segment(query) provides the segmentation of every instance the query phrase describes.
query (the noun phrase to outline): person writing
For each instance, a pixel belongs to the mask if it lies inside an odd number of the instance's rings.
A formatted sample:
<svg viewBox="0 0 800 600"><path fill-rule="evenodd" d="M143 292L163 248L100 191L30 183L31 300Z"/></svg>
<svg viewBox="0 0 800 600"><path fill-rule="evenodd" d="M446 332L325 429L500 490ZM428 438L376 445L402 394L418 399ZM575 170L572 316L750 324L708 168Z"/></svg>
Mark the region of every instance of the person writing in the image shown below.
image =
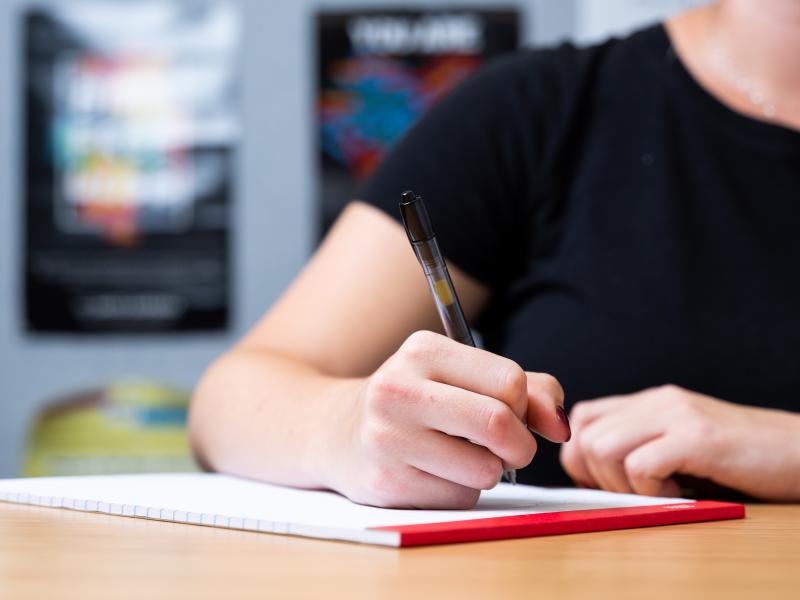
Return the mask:
<svg viewBox="0 0 800 600"><path fill-rule="evenodd" d="M520 482L547 485L568 484L652 495L678 495L676 477L688 474L767 500L800 500L800 256L800 4L796 0L720 0L629 36L586 48L564 47L519 52L484 69L438 105L406 136L342 214L302 273L246 337L211 366L194 392L189 431L198 458L209 468L281 484L336 490L357 502L391 507L458 508L473 506L481 490L494 487L504 469L517 469ZM484 350L445 338L422 274L398 218L398 195L408 188L423 194L467 318L482 336ZM564 413L564 389L571 405L570 421ZM533 430L549 441L537 445Z"/></svg>

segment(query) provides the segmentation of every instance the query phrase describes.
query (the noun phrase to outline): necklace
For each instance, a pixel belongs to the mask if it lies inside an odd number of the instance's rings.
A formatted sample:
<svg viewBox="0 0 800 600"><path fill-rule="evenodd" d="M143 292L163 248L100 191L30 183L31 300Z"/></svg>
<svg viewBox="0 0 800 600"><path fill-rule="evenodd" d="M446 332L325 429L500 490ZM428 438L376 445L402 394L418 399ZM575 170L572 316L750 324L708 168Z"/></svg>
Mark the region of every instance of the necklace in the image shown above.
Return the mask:
<svg viewBox="0 0 800 600"><path fill-rule="evenodd" d="M742 94L746 96L753 105L758 108L767 119L774 120L777 116L778 111L775 103L770 100L759 86L742 72L732 60L725 49L714 36L709 36L709 49L712 60L726 79Z"/></svg>

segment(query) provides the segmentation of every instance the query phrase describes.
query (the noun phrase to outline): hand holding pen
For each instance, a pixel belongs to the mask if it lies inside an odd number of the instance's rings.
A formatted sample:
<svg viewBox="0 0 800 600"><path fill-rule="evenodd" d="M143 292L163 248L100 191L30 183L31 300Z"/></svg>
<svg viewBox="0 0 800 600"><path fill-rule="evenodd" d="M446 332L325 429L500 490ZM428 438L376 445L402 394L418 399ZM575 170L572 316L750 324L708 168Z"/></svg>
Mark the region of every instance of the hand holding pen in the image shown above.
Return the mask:
<svg viewBox="0 0 800 600"><path fill-rule="evenodd" d="M401 214L407 235L425 275L445 331L449 338L472 347L476 346L472 333L467 323L443 256L439 248L428 213L421 196L407 190L402 196L400 207ZM503 475L511 484L516 484L516 471L511 469L503 471Z"/></svg>
<svg viewBox="0 0 800 600"><path fill-rule="evenodd" d="M328 450L321 453L328 457L326 485L359 503L396 508L459 509L470 508L477 502L481 491L496 486L504 471L529 465L536 451L536 441L529 428L555 442L565 441L571 435L563 411L563 390L552 376L524 371L515 361L469 345L468 327L454 307L455 293L448 298L441 270L431 269L434 285L446 301L441 304L447 315L446 328L454 332L462 326L460 341L429 331L413 332L389 358L366 379L345 380L337 397L353 403L341 413L348 417L336 427ZM416 303L424 299L420 289L412 293Z"/></svg>
<svg viewBox="0 0 800 600"><path fill-rule="evenodd" d="M496 486L504 470L525 467L533 459L537 446L528 424L550 440L561 442L568 438L568 427L559 419L557 411L564 399L560 386L552 376L525 372L513 361L478 348L474 348L429 331L419 331L410 335L397 351L367 379L355 381L355 405L347 410L348 418L338 429L337 437L345 442L330 451L333 479L328 485L358 503L395 508L466 509L475 505L482 491Z"/></svg>
<svg viewBox="0 0 800 600"><path fill-rule="evenodd" d="M411 191L405 191L402 196L399 206L406 233L426 278L438 312L447 336L456 341L475 348L474 338L465 317L444 258L441 252L426 208L422 197ZM511 483L516 485L516 470L507 468L502 475ZM562 406L556 411L556 416L570 429ZM525 375L526 384L522 394L526 400L528 395L527 377ZM563 404L563 392L555 381L558 388ZM528 414L520 415L522 421L526 421Z"/></svg>

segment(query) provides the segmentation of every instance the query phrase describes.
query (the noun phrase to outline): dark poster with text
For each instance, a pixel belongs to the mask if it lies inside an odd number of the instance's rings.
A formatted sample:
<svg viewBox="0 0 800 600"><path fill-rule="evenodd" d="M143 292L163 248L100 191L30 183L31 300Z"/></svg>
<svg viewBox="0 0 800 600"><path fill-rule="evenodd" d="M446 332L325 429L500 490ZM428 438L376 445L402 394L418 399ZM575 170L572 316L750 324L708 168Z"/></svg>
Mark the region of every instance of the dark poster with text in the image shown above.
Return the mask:
<svg viewBox="0 0 800 600"><path fill-rule="evenodd" d="M240 22L232 4L199 0L185 2L149 1L132 3L80 2L33 9L24 16L25 184L25 301L27 330L39 332L138 332L224 329L227 325L230 305L229 230L234 146L238 137L237 77Z"/></svg>
<svg viewBox="0 0 800 600"><path fill-rule="evenodd" d="M514 10L449 9L443 10L321 13L317 18L318 54L318 85L317 108L320 170L321 232L325 232L346 203L351 200L358 184L370 175L400 137L431 107L490 58L516 49L519 41L519 14Z"/></svg>

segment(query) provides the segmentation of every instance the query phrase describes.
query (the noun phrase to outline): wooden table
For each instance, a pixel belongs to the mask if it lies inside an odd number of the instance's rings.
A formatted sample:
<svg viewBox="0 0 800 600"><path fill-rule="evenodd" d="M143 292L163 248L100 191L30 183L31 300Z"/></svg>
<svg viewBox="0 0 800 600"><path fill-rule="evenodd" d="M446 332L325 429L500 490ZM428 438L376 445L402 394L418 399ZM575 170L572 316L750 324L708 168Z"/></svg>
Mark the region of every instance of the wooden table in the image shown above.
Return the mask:
<svg viewBox="0 0 800 600"><path fill-rule="evenodd" d="M751 505L744 520L531 539L406 549L400 550L208 528L0 503L0 599L30 598L285 598L304 597L327 598L523 598L534 600L549 598L664 598L687 600L694 598L800 598L800 506Z"/></svg>

